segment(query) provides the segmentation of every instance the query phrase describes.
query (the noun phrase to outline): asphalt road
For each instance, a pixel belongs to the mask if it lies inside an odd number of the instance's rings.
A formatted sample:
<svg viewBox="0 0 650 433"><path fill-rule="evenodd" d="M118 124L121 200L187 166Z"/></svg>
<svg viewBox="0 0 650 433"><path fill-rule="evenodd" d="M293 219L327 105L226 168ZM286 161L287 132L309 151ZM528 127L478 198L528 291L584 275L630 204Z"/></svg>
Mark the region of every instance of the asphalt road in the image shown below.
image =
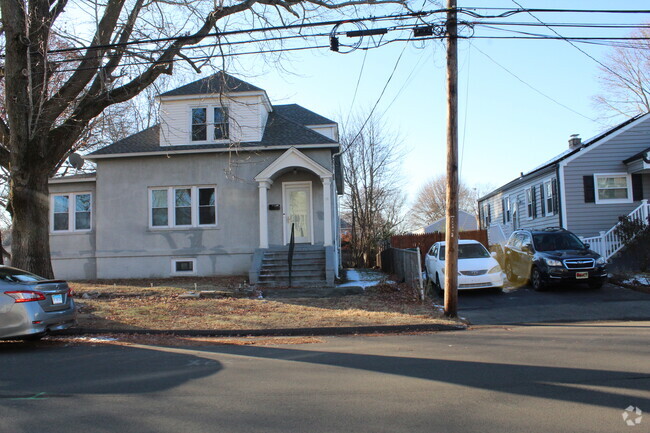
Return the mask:
<svg viewBox="0 0 650 433"><path fill-rule="evenodd" d="M490 291L459 291L459 315L469 320L472 325L523 324L554 322L595 321L602 320L650 320L650 294L643 293L606 283L601 289L595 290L580 286L556 287L543 292L537 292L528 286L506 288L501 294Z"/></svg>
<svg viewBox="0 0 650 433"><path fill-rule="evenodd" d="M162 432L451 432L559 432L584 433L650 432L650 412L639 419L640 424L628 428L623 419L624 409L631 405L650 411L650 322L594 323L528 326L498 326L424 335L376 337L335 337L318 344L269 347L219 346L192 348L133 346L0 343L0 433L115 432L125 433Z"/></svg>

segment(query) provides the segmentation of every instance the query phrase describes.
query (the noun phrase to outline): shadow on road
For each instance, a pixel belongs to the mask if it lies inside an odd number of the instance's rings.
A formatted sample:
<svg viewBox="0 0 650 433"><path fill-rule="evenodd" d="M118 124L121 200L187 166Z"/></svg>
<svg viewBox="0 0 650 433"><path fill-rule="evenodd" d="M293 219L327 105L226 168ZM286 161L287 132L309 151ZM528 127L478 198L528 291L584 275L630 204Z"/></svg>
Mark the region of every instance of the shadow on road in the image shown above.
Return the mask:
<svg viewBox="0 0 650 433"><path fill-rule="evenodd" d="M316 351L281 348L253 347L219 347L207 349L211 353L234 354L260 358L307 363L361 370L440 382L519 395L553 399L570 402L577 402L611 408L613 399L620 399L627 396L638 400L639 396L631 394L635 391L647 392L650 376L642 373L573 368L522 365L514 364L435 359ZM612 388L612 392L585 388L585 384L606 388Z"/></svg>
<svg viewBox="0 0 650 433"><path fill-rule="evenodd" d="M70 347L53 347L46 342L30 343L4 343L0 344L0 357L2 364L0 371L0 405L3 400L40 399L62 397L78 394L139 394L161 391L176 387L186 382L217 373L222 369L222 365L217 361L157 348L148 349L139 347L106 345Z"/></svg>

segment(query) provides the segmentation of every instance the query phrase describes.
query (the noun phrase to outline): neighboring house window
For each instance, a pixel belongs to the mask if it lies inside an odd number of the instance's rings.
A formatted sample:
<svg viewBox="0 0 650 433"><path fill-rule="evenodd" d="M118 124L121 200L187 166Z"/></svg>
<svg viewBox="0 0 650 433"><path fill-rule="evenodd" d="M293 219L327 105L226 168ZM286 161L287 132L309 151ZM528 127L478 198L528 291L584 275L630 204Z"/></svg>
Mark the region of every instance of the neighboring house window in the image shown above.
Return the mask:
<svg viewBox="0 0 650 433"><path fill-rule="evenodd" d="M617 173L613 174L594 174L594 179L596 195L595 200L597 204L612 203L627 203L632 202L632 184L630 175L622 173Z"/></svg>
<svg viewBox="0 0 650 433"><path fill-rule="evenodd" d="M489 227L491 222L491 208L490 204L484 204L483 207L483 217L484 225L485 227Z"/></svg>
<svg viewBox="0 0 650 433"><path fill-rule="evenodd" d="M216 226L216 186L192 186L190 187L176 187L154 188L150 189L150 226L154 228L187 227Z"/></svg>
<svg viewBox="0 0 650 433"><path fill-rule="evenodd" d="M537 188L531 187L525 190L525 196L527 212L528 219L533 219L537 217L536 196L535 192Z"/></svg>
<svg viewBox="0 0 650 433"><path fill-rule="evenodd" d="M212 106L208 107L197 107L191 109L191 141L208 141L223 140L229 138L229 123L228 108L219 106Z"/></svg>
<svg viewBox="0 0 650 433"><path fill-rule="evenodd" d="M511 221L511 205L510 198L506 197L502 199L503 219L503 224L507 223Z"/></svg>
<svg viewBox="0 0 650 433"><path fill-rule="evenodd" d="M550 216L555 214L558 212L557 195L557 185L555 179L552 179L543 183L543 188L541 191L542 210L542 214L546 216Z"/></svg>
<svg viewBox="0 0 650 433"><path fill-rule="evenodd" d="M87 231L91 229L91 219L92 199L90 193L71 193L63 194L53 195L52 199L53 203L52 208L52 230L57 232L60 231Z"/></svg>

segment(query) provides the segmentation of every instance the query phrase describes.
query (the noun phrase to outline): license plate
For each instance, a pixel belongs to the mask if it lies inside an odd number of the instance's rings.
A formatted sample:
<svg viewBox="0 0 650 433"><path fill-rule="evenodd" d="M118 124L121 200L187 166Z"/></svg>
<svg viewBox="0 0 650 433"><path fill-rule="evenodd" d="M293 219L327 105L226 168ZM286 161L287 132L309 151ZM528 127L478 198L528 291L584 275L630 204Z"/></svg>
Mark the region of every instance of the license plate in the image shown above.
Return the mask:
<svg viewBox="0 0 650 433"><path fill-rule="evenodd" d="M588 272L576 272L576 279L587 279L588 277Z"/></svg>
<svg viewBox="0 0 650 433"><path fill-rule="evenodd" d="M62 304L63 302L63 295L61 294L54 294L56 295L52 295L52 304Z"/></svg>

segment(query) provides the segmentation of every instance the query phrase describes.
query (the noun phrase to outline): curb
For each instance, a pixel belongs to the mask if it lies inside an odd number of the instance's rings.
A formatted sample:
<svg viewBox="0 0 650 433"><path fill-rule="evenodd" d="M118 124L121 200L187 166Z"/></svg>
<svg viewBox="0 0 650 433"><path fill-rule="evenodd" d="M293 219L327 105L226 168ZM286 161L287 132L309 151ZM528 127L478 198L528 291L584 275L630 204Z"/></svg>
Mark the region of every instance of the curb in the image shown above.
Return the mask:
<svg viewBox="0 0 650 433"><path fill-rule="evenodd" d="M239 330L150 330L146 329L120 330L81 328L74 328L56 332L58 335L111 334L162 335L183 336L203 336L226 337L261 336L333 336L380 333L385 334L392 334L410 332L426 332L459 331L469 329L466 325L422 324L418 325L396 325L374 326L346 327L302 328Z"/></svg>

